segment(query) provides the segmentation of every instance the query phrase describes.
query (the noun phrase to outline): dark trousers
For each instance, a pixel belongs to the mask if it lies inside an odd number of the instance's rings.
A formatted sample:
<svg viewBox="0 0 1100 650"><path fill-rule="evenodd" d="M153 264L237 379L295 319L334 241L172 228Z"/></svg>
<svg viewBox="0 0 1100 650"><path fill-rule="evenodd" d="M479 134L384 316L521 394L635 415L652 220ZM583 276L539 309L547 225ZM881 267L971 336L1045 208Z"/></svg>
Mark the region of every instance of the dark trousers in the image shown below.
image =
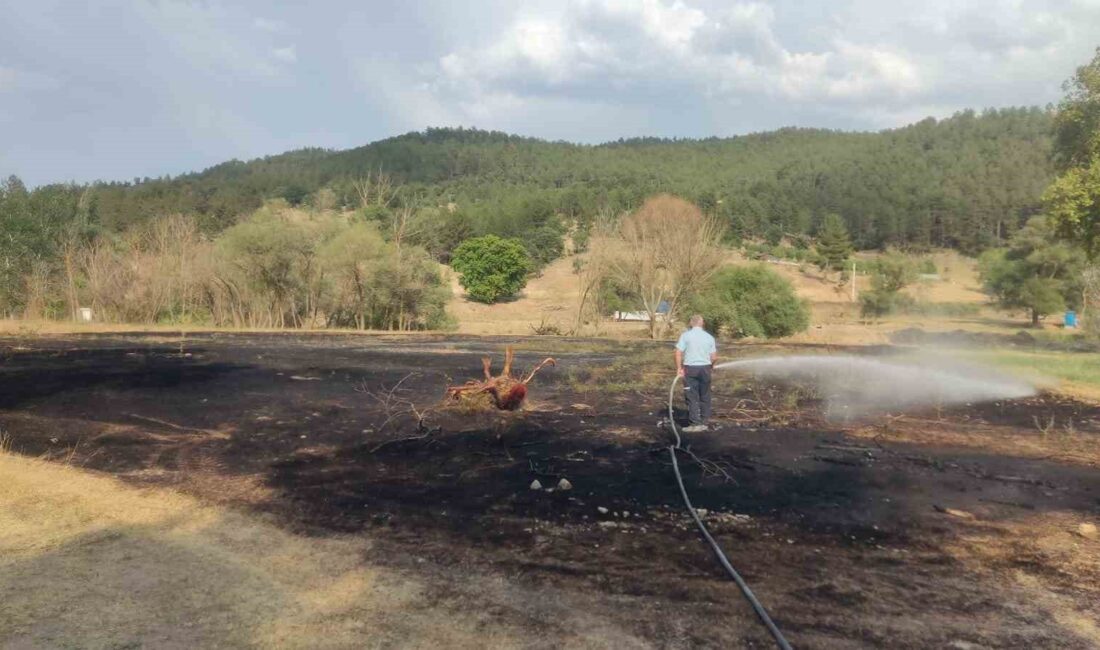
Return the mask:
<svg viewBox="0 0 1100 650"><path fill-rule="evenodd" d="M684 389L685 399L688 406L690 425L704 424L711 417L711 397L710 393L712 365L703 366L685 366Z"/></svg>

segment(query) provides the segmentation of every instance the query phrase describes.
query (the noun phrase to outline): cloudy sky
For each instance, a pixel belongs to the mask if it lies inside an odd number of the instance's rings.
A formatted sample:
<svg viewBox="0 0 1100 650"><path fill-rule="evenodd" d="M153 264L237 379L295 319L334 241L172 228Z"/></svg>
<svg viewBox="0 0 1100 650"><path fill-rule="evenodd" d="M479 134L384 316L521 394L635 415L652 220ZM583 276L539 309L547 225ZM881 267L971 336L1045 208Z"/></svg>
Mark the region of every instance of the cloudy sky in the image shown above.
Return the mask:
<svg viewBox="0 0 1100 650"><path fill-rule="evenodd" d="M346 148L428 126L474 126L554 139L595 142L640 135L677 136L731 135L793 125L863 130L898 126L929 116L943 117L966 107L1044 105L1060 98L1062 82L1100 46L1100 0L929 0L907 4L870 0L777 0L773 2L690 0L429 0L348 0L300 2L205 0L6 0L0 8L0 175L17 174L31 185L62 180L124 179L196 170L232 158L245 159L305 146Z"/></svg>

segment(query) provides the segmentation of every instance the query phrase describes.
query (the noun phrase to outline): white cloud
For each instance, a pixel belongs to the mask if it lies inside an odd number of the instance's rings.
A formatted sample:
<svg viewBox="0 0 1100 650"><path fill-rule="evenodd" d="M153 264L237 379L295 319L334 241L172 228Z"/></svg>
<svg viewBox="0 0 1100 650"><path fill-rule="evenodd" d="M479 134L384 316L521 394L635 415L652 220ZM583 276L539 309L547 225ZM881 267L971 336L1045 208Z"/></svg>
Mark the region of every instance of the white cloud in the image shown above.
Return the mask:
<svg viewBox="0 0 1100 650"><path fill-rule="evenodd" d="M296 47L292 45L286 47L276 48L272 50L272 56L277 60L286 63L293 63L297 62Z"/></svg>
<svg viewBox="0 0 1100 650"><path fill-rule="evenodd" d="M286 31L287 27L286 23L280 20L275 20L262 17L257 17L253 20L252 24L254 28L260 31L272 33L280 33Z"/></svg>
<svg viewBox="0 0 1100 650"><path fill-rule="evenodd" d="M29 71L10 66L0 65L0 93L7 93L56 90L60 85L58 81L52 77L44 74Z"/></svg>
<svg viewBox="0 0 1100 650"><path fill-rule="evenodd" d="M1100 40L1100 2L1069 2L1069 11L1048 8L1035 0L970 3L934 0L917 12L899 12L895 7L859 0L838 3L829 21L806 25L806 32L792 33L789 26L802 14L800 3L768 5L749 1L721 5L677 0L567 0L561 4L522 11L485 43L455 48L438 59L427 81L439 101L478 107L477 116L490 117L484 106L530 104L554 98L578 101L617 101L622 105L642 105L671 94L729 106L781 101L806 106L816 112L847 111L848 115L908 115L920 105L951 111L976 104L1000 103L1016 91L1013 104L1044 103L1049 97L1031 97L1019 90L1057 87L1071 60L1081 60L1084 42Z"/></svg>
<svg viewBox="0 0 1100 650"><path fill-rule="evenodd" d="M136 3L136 10L151 30L157 34L164 46L177 56L181 57L194 69L215 73L260 78L273 78L279 76L280 70L275 62L291 62L295 56L294 47L273 48L269 42L271 36L255 33L256 19L250 20L248 15L232 6L217 1L194 3L177 0L163 0L156 3ZM274 25L273 21L259 20L266 25Z"/></svg>

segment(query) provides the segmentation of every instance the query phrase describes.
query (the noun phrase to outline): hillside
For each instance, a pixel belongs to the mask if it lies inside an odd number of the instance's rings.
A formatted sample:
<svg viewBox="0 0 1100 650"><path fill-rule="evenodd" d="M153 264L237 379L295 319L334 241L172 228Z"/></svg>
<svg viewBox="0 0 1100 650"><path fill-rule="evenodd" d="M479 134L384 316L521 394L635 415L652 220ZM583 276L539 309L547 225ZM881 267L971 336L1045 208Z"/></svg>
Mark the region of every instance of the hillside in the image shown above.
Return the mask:
<svg viewBox="0 0 1100 650"><path fill-rule="evenodd" d="M455 204L474 230L512 236L544 223L549 213L585 223L599 212L633 208L646 196L662 190L680 194L723 218L735 235L813 234L825 213L841 214L859 247L866 248L890 244L978 249L1008 235L1034 208L1052 174L1049 161L1051 114L1035 107L962 113L939 122L930 118L907 127L869 134L795 128L736 137L694 140L636 139L593 145L552 142L494 132L463 129L428 129L341 151L305 149L245 162L231 161L181 177L102 183L79 189L89 217L108 230L118 230L162 213L200 214L208 231L220 230L271 197L284 197L290 202L355 207L359 201L352 181L382 170L404 187L397 200L418 206Z"/></svg>
<svg viewBox="0 0 1100 650"><path fill-rule="evenodd" d="M397 232L424 264L447 263L455 246L472 237L488 234L520 239L540 270L563 256L567 234L582 248L594 223L634 209L655 193L675 193L693 202L723 225L729 244L748 239L806 244L819 234L823 221L843 224L858 250L895 247L915 252L952 248L970 254L1004 243L1039 206L1040 196L1054 173L1050 159L1052 116L1047 110L1023 108L960 113L942 121L928 119L907 127L872 134L794 128L737 137L694 140L639 139L592 145L551 142L480 130L430 129L343 151L307 149L247 162L233 161L180 177L87 185L51 185L29 190L14 176L0 185L0 313L61 314L88 284L71 275L76 249L111 257L167 242L150 234L170 223L188 223L189 241L200 247L216 241L221 273L247 268L224 259L228 251L254 257L275 241L244 242L280 231L290 249L319 233L294 232L294 224L240 227L255 217L298 209L310 215L347 214L347 222L373 228L392 246ZM279 306L284 315L260 317L261 322L302 322L302 314ZM275 274L260 281L279 285L279 296L297 286L280 281ZM176 319L192 309L159 310L161 317ZM240 287L222 284L216 292L241 297ZM218 322L241 318L226 312ZM100 259L102 269L120 267ZM149 269L146 262L126 268Z"/></svg>

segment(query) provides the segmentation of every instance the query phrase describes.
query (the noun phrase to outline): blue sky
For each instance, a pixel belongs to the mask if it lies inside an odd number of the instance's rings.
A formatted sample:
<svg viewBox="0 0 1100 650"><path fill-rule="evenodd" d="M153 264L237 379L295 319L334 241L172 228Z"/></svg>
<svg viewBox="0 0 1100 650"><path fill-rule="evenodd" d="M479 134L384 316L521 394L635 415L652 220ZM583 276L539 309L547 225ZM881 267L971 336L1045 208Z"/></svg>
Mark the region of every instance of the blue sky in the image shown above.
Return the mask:
<svg viewBox="0 0 1100 650"><path fill-rule="evenodd" d="M246 159L305 146L347 148L428 126L473 126L553 139L596 142L631 136L724 136L792 125L864 130L899 126L928 116L945 117L962 108L1045 104L1059 100L1062 82L1100 46L1100 0L1068 0L1064 2L960 0L898 3L864 0L746 2L698 0L364 1L267 2L112 0L85 3L42 0L7 0L0 10L0 175L17 174L31 185L66 180L123 179L193 171L232 158Z"/></svg>

